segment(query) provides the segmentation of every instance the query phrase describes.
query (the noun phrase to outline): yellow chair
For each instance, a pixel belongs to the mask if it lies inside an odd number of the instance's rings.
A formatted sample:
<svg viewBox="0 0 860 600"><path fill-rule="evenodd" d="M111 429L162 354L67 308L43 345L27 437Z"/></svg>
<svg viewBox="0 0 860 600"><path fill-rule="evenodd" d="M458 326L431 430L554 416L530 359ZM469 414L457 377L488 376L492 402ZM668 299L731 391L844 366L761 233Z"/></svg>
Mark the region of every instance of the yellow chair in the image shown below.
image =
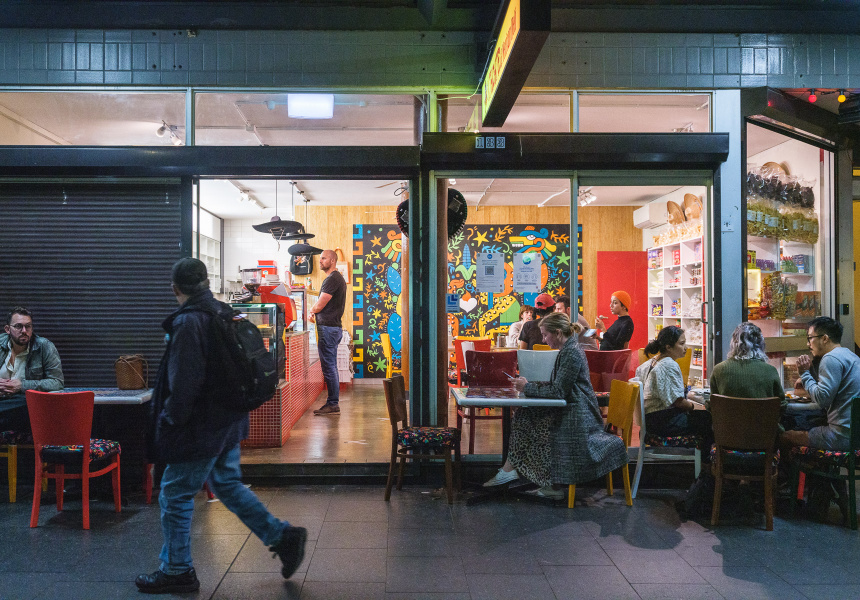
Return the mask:
<svg viewBox="0 0 860 600"><path fill-rule="evenodd" d="M18 444L7 444L0 447L0 458L7 457L8 465L9 500L11 504L16 502L17 477L17 454Z"/></svg>
<svg viewBox="0 0 860 600"><path fill-rule="evenodd" d="M538 351L548 351L552 349L549 345L541 344L534 344L533 346L533 350Z"/></svg>
<svg viewBox="0 0 860 600"><path fill-rule="evenodd" d="M639 398L639 385L618 380L612 380L611 385L606 425L608 429L614 427L620 434L626 450L631 444L634 409L636 402ZM622 470L625 498L627 506L633 505L630 477L628 464ZM569 487L568 508L574 507L576 485L572 483ZM606 474L607 495L613 496L613 488L612 471Z"/></svg>
<svg viewBox="0 0 860 600"><path fill-rule="evenodd" d="M638 364L640 365L644 363L649 358L647 354L645 353L644 349L640 348L638 351Z"/></svg>
<svg viewBox="0 0 860 600"><path fill-rule="evenodd" d="M387 363L386 378L391 378L394 373L402 373L402 368L395 368L394 365L392 348L389 334L385 333L380 335L384 357L386 358Z"/></svg>
<svg viewBox="0 0 860 600"><path fill-rule="evenodd" d="M681 370L684 384L685 386L688 385L690 369L691 365L692 353L692 348L687 348L686 355L676 360Z"/></svg>

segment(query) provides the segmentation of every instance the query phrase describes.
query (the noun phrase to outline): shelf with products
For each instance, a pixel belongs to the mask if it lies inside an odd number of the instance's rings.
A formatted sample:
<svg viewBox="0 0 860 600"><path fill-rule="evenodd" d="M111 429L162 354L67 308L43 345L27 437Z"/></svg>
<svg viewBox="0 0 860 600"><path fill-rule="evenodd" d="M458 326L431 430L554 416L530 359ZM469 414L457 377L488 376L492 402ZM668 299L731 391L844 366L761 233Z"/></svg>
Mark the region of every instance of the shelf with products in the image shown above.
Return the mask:
<svg viewBox="0 0 860 600"><path fill-rule="evenodd" d="M704 289L704 276L703 247L701 238L691 238L648 249L648 266L649 306L648 333L649 339L653 339L662 328L668 326L677 326L684 329L688 344L699 357L700 364L690 366L695 375L691 375L690 381L702 380L706 369L704 364L703 341L705 333L705 326L702 321Z"/></svg>

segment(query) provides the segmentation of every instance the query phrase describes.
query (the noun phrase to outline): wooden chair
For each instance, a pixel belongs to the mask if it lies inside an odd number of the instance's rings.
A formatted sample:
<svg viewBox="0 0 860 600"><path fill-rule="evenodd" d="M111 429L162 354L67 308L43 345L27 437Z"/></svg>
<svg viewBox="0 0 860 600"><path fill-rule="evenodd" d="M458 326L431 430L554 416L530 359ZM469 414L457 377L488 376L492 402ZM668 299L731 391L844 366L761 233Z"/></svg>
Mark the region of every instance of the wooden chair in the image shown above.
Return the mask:
<svg viewBox="0 0 860 600"><path fill-rule="evenodd" d="M465 367L465 359L463 347L464 341L472 344L471 349L479 351L491 351L491 338L469 337L456 337L453 341L455 352L455 364L457 379L456 387L463 387L461 375L462 371Z"/></svg>
<svg viewBox="0 0 860 600"><path fill-rule="evenodd" d="M509 379L505 373L516 374L517 366L517 350L495 352L467 350L465 354L466 375L467 375L466 383L471 386L510 387ZM475 432L476 421L485 420L501 420L501 414L491 414L487 408L484 415L480 414L480 407L463 407L457 406L457 428L462 432L464 418L469 422L469 433L468 454L474 454Z"/></svg>
<svg viewBox="0 0 860 600"><path fill-rule="evenodd" d="M31 435L14 431L4 431L0 433L0 458L7 458L7 466L9 493L9 499L10 503L15 503L17 499L17 476L18 450L22 448L33 448Z"/></svg>
<svg viewBox="0 0 860 600"><path fill-rule="evenodd" d="M792 495L792 512L794 512L797 499L803 497L803 487L799 483L801 474L813 474L830 479L846 481L849 495L848 502L848 525L853 530L858 530L856 494L856 474L860 460L860 398L854 398L851 403L851 427L849 451L845 452L834 451L805 446L791 448L793 489L797 489L797 495ZM842 469L846 469L846 475L841 474Z"/></svg>
<svg viewBox="0 0 860 600"><path fill-rule="evenodd" d="M639 396L639 385L618 380L612 380L606 424L606 429L620 434L626 449L630 446L632 436L633 416L636 403ZM633 506L633 499L629 471L629 466L625 465L622 469L622 473L626 505ZM569 485L568 508L574 508L576 484ZM606 474L607 495L613 496L613 488L612 471Z"/></svg>
<svg viewBox="0 0 860 600"><path fill-rule="evenodd" d="M781 399L777 397L761 398L741 398L712 394L710 404L715 442L713 453L712 469L715 479L715 485L711 525L716 526L719 520L723 479L762 481L764 485L766 526L767 531L773 531L774 493L778 463L776 448Z"/></svg>
<svg viewBox="0 0 860 600"><path fill-rule="evenodd" d="M644 461L645 452L648 447L662 447L685 448L694 450L693 456L695 477L698 478L701 471L701 453L705 440L699 436L690 435L686 436L663 437L647 433L645 420L644 393L644 384L636 378L631 378L630 382L639 384L639 401L636 405L634 412L634 421L639 427L639 435L640 441L633 486L632 497L636 498ZM656 459L678 460L681 456L669 454L661 454L651 451L649 457Z"/></svg>
<svg viewBox="0 0 860 600"><path fill-rule="evenodd" d="M27 390L26 397L35 446L35 479L33 505L31 514L30 527L37 527L41 496L41 482L44 477L55 479L57 510L63 510L63 489L65 479L78 479L82 480L83 528L89 530L89 479L111 472L115 512L121 512L119 442L91 438L94 402L93 391L52 393Z"/></svg>
<svg viewBox="0 0 860 600"><path fill-rule="evenodd" d="M549 345L543 344L534 344L532 349L536 351L548 351L552 349Z"/></svg>
<svg viewBox="0 0 860 600"><path fill-rule="evenodd" d="M611 381L616 379L626 381L629 376L629 365L631 350L627 349L623 350L604 351L585 349L584 351L588 365L592 386L595 392L611 392Z"/></svg>
<svg viewBox="0 0 860 600"><path fill-rule="evenodd" d="M393 352L389 334L383 333L381 336L382 350L387 363L386 374L386 378L391 378L394 373L402 373L402 365L399 369L394 367Z"/></svg>
<svg viewBox="0 0 860 600"><path fill-rule="evenodd" d="M692 356L692 348L687 348L686 353L683 357L676 359L676 361L681 369L683 381L685 386L688 385Z"/></svg>
<svg viewBox="0 0 860 600"><path fill-rule="evenodd" d="M453 504L454 481L452 475L452 450L454 455L453 465L457 472L457 486L459 490L461 474L460 430L455 428L439 427L408 427L407 422L407 406L404 380L402 374L382 380L392 431L392 439L390 463L385 495L385 501L390 500L395 468L399 458L397 489L401 490L406 459L421 460L444 459L445 465L447 499L449 504Z"/></svg>

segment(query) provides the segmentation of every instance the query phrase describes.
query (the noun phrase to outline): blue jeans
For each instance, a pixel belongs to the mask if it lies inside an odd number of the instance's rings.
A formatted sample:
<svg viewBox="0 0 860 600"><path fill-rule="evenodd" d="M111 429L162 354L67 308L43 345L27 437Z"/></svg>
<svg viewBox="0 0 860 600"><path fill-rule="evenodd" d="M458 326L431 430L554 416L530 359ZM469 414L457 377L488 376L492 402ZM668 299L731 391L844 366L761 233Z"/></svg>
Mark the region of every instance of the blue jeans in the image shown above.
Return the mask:
<svg viewBox="0 0 860 600"><path fill-rule="evenodd" d="M274 545L280 540L286 523L272 516L256 496L242 484L240 466L240 449L238 444L215 457L198 461L167 464L162 478L159 498L164 543L160 555L161 571L173 575L186 572L193 566L190 550L190 532L195 495L202 489L204 482L209 481L212 490L225 506L240 518L245 525L267 545Z"/></svg>
<svg viewBox="0 0 860 600"><path fill-rule="evenodd" d="M317 325L317 342L322 372L328 393L327 404L339 405L339 376L337 368L337 355L338 347L344 333L340 327Z"/></svg>

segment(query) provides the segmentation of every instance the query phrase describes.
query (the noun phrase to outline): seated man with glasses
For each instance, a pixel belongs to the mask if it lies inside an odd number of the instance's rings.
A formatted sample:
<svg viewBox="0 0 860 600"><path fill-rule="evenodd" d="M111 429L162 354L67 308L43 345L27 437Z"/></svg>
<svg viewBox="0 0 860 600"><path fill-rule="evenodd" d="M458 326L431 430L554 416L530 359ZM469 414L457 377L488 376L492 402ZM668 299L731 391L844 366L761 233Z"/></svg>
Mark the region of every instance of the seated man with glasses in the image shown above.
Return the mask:
<svg viewBox="0 0 860 600"><path fill-rule="evenodd" d="M841 346L843 326L832 318L818 317L809 322L807 340L812 356L804 355L798 358L797 365L803 385L812 401L818 404L827 416L827 425L812 428L808 431L788 431L780 435L783 447L798 446L810 446L829 450L844 451L849 449L852 398L860 396L860 359L850 350ZM818 381L810 373L813 357L820 358Z"/></svg>
<svg viewBox="0 0 860 600"><path fill-rule="evenodd" d="M29 432L30 426L25 396L25 391L29 389L41 391L54 391L63 389L64 381L60 358L55 346L48 340L33 333L32 316L28 309L21 307L14 307L8 315L4 334L0 334L0 431Z"/></svg>

